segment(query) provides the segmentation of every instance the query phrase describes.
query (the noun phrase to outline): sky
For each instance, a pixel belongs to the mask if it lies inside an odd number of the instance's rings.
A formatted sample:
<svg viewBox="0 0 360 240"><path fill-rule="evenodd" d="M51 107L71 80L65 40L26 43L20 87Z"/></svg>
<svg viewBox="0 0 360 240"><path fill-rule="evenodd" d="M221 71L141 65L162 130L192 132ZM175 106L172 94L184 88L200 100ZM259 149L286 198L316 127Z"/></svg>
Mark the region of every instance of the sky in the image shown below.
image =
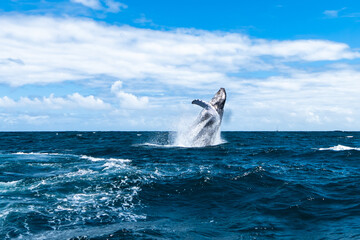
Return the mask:
<svg viewBox="0 0 360 240"><path fill-rule="evenodd" d="M329 0L307 1L264 0L244 1L183 0L179 1L145 0L4 0L0 2L0 131L110 131L175 130L182 124L194 120L202 109L190 103L194 99L210 100L220 87L225 87L227 94L222 130L231 131L295 131L360 130L360 2L355 0L333 1Z"/></svg>

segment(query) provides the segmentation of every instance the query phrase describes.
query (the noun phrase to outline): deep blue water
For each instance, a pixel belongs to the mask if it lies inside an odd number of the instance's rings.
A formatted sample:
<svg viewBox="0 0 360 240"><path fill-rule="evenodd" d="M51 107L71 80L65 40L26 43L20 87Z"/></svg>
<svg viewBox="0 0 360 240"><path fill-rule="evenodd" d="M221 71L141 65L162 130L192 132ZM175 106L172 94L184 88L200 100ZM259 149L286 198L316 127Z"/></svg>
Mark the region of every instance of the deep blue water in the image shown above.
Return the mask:
<svg viewBox="0 0 360 240"><path fill-rule="evenodd" d="M352 239L360 239L360 132L223 132L221 137L227 141L221 145L199 148L185 148L169 146L169 132L25 132L21 133L0 133L0 239Z"/></svg>

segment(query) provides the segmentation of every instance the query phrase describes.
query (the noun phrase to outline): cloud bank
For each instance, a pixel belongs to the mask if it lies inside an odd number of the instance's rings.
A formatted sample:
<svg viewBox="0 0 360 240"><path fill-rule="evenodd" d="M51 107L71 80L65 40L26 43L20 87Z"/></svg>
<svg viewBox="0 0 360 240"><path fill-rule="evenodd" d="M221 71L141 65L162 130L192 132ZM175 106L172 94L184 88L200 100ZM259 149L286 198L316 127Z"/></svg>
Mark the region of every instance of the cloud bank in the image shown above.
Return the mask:
<svg viewBox="0 0 360 240"><path fill-rule="evenodd" d="M109 12L116 13L122 10L127 8L127 5L124 4L113 0L106 0L104 1L104 5L98 0L71 0L71 2L80 4L86 7L90 8L94 10L101 10Z"/></svg>
<svg viewBox="0 0 360 240"><path fill-rule="evenodd" d="M139 29L127 26L118 27L106 25L85 19L16 16L10 17L0 17L0 43L2 47L0 71L0 82L14 86L19 86L27 84L45 84L57 82L82 80L97 75L106 75L123 80L140 79L154 79L165 84L180 85L187 84L188 87L200 87L205 83L213 83L229 79L228 74L237 73L241 71L270 70L276 68L274 61L280 63L302 61L330 61L344 59L353 59L359 57L359 53L351 50L346 44L320 40L273 41L251 39L247 36L233 33L221 33L193 30L179 29L172 31L160 31L145 29Z"/></svg>
<svg viewBox="0 0 360 240"><path fill-rule="evenodd" d="M219 87L226 87L229 95L227 106L233 114L227 128L237 130L274 130L278 128L285 130L321 130L335 128L339 125L345 128L360 128L358 120L359 111L352 106L353 102L360 100L358 94L360 73L355 61L360 55L346 44L332 41L307 39L281 41L261 39L255 39L243 34L224 32L215 32L192 29L176 29L165 31L110 25L87 19L73 18L60 18L41 16L8 15L0 17L0 84L9 88L24 88L28 86L49 86L59 83L63 84L74 83L93 85L101 87L101 95L83 94L73 91L62 97L54 97L58 94L30 98L26 96L18 98L6 95L0 96L0 110L4 119L9 117L10 108L19 110L13 117L19 119L23 107L32 106L34 116L46 116L48 109L60 109L58 114L67 115L67 109L77 108L100 111L105 124L112 126L111 120L115 116L121 116L124 125L132 123L134 127L155 129L159 126L166 129L171 128L170 119L176 119L180 111L191 112L191 105L186 105L194 98L210 98ZM95 9L101 6L99 1L72 0ZM53 116L39 118L44 121L51 120ZM106 6L110 7L112 1L108 1Z"/></svg>
<svg viewBox="0 0 360 240"><path fill-rule="evenodd" d="M62 109L66 108L71 109L76 109L81 108L95 110L103 110L110 109L110 105L106 103L102 100L91 95L86 97L83 96L78 93L73 93L75 94L69 95L65 98L59 97L55 97L53 93L49 97L35 98L32 99L27 97L22 97L17 101L10 98L6 96L0 98L0 107L9 109L13 110L18 109L43 109L47 110L54 109Z"/></svg>

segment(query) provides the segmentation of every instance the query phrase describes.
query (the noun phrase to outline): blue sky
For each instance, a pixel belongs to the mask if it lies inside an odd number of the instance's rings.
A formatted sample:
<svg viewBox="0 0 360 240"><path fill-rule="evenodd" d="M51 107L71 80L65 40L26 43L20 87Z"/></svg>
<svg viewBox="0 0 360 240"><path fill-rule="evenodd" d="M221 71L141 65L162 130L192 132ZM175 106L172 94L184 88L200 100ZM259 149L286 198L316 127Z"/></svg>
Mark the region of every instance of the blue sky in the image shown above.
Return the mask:
<svg viewBox="0 0 360 240"><path fill-rule="evenodd" d="M200 109L190 104L195 97L207 100L221 87L225 87L228 94L222 130L360 130L360 110L358 106L360 98L360 41L360 3L356 1L211 1L161 1L73 0L5 0L0 3L0 131L54 130L176 130L177 126L196 117Z"/></svg>

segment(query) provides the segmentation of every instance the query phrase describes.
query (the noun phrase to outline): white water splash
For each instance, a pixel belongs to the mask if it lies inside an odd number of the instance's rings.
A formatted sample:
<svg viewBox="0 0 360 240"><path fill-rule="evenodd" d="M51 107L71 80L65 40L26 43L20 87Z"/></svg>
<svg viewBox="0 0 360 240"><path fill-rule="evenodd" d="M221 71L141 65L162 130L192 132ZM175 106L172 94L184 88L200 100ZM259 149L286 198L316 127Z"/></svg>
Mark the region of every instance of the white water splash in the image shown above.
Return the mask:
<svg viewBox="0 0 360 240"><path fill-rule="evenodd" d="M191 121L191 123L188 119L182 119L178 122L177 126L177 130L175 135L172 140L172 146L181 147L201 147L218 145L224 143L225 141L221 139L220 123L220 119L217 119L215 123L214 123L209 127L204 128L210 119L198 123Z"/></svg>
<svg viewBox="0 0 360 240"><path fill-rule="evenodd" d="M342 151L355 150L360 151L360 148L349 147L347 146L341 145L337 145L337 146L326 148L319 148L320 151L327 150L338 151Z"/></svg>

